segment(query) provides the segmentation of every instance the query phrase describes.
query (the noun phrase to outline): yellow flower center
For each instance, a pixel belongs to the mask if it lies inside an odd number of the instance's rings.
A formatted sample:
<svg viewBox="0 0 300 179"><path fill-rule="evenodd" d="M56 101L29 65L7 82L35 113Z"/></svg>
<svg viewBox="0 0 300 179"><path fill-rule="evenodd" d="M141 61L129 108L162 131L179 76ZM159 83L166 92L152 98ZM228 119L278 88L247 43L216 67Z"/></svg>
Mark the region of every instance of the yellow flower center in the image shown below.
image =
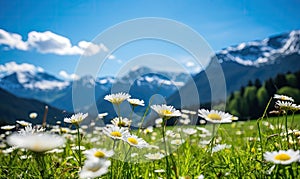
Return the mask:
<svg viewBox="0 0 300 179"><path fill-rule="evenodd" d="M123 135L118 131L114 131L110 133L112 134L111 135L115 137L121 137Z"/></svg>
<svg viewBox="0 0 300 179"><path fill-rule="evenodd" d="M216 120L220 121L222 119L220 115L215 113L210 113L210 115L209 113L207 117L211 119L212 120Z"/></svg>
<svg viewBox="0 0 300 179"><path fill-rule="evenodd" d="M286 161L292 158L287 154L283 153L279 154L274 157L275 160Z"/></svg>
<svg viewBox="0 0 300 179"><path fill-rule="evenodd" d="M163 110L162 113L164 115L169 115L173 113L171 111L166 109L167 110Z"/></svg>
<svg viewBox="0 0 300 179"><path fill-rule="evenodd" d="M100 152L99 150L95 152L94 155L96 157L101 158L105 157L105 155L101 150Z"/></svg>
<svg viewBox="0 0 300 179"><path fill-rule="evenodd" d="M138 142L135 138L131 137L130 137L127 139L129 143L136 145L138 144Z"/></svg>

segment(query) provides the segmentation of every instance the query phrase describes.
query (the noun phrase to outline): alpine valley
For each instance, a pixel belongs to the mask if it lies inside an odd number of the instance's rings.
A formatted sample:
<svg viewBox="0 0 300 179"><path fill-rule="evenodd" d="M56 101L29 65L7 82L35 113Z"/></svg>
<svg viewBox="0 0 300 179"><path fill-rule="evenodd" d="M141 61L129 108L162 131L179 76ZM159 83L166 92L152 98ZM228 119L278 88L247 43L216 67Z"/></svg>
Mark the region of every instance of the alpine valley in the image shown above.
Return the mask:
<svg viewBox="0 0 300 179"><path fill-rule="evenodd" d="M32 100L41 102L42 106L47 105L54 107L53 109L58 109L70 112L89 112L93 106L97 108L99 113L107 112L111 115L109 118L114 117L115 113L112 105L103 99L105 95L117 92L127 92L131 94L133 98L143 99L146 107L139 110L144 110L149 103L161 103L165 102L174 106L180 109L183 97L187 101L192 101L196 98L191 92L195 85L199 96L199 102L204 103L211 102L211 85L217 82L219 78L224 77L226 95L221 94L213 99L219 101L223 100L232 92L247 84L249 80L259 79L261 82L280 73L293 72L300 69L300 30L295 30L290 32L281 34L264 39L243 43L223 49L216 54L212 59L210 64L205 70L193 75L182 73L161 72L154 69L143 67L139 67L132 69L124 76L117 79L113 77L103 77L94 79L90 76L84 76L73 81L68 81L60 79L48 73L43 69L30 64L18 64L12 62L0 65L0 76L1 100L8 97L13 100L5 100L6 111L12 111L16 108L14 100L18 99L30 103ZM6 121L6 123L11 123L13 113L5 114L1 112L0 121ZM77 88L84 94L84 92L92 92L92 95L82 96L73 95ZM37 111L36 106L28 105L24 105L21 110L33 111ZM77 106L73 104L73 98L81 98L81 105ZM28 113L22 115L17 118L28 118Z"/></svg>

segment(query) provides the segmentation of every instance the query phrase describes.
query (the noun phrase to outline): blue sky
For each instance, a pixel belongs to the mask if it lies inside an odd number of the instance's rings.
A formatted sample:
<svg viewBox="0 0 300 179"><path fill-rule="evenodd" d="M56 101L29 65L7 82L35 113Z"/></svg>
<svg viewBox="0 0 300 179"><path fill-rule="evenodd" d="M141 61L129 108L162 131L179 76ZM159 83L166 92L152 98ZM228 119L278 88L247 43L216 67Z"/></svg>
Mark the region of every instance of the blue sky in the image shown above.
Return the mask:
<svg viewBox="0 0 300 179"><path fill-rule="evenodd" d="M137 18L150 17L168 18L187 25L201 35L215 52L231 45L263 38L296 29L300 29L300 14L298 10L300 6L300 0L274 0L270 1L252 0L225 0L154 0L148 1L142 0L138 1L128 0L83 0L63 1L59 0L45 1L29 0L25 1L19 0L9 1L0 1L0 65L13 61L17 63L29 63L43 68L48 72L57 76L61 75L66 77L76 71L78 61L86 48L100 33L119 23ZM114 52L106 62L99 73L100 76L113 75L130 60L139 56L150 53L162 54L175 59L189 71L193 72L199 70L193 63L188 53L176 46L163 42L152 40L142 40L142 41L125 45ZM96 51L105 52L106 44L93 44ZM42 40L49 37L48 41Z"/></svg>

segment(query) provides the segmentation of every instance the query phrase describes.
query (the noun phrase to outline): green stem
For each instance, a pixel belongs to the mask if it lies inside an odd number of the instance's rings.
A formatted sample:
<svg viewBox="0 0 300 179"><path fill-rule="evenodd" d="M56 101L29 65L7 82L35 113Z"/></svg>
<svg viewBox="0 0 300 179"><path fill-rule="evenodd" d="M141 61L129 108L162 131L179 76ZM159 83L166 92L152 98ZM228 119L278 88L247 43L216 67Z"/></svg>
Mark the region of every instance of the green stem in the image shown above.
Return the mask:
<svg viewBox="0 0 300 179"><path fill-rule="evenodd" d="M76 128L77 126L77 135L78 141L77 139L78 143L78 154L79 162L79 166L82 167L82 163L81 160L82 162L81 157L81 139L79 127L77 124Z"/></svg>
<svg viewBox="0 0 300 179"><path fill-rule="evenodd" d="M261 153L261 158L263 161L263 152L264 154L263 150L264 152L263 148L263 144L261 132L260 124L260 120L257 121L257 125L259 136L260 141Z"/></svg>
<svg viewBox="0 0 300 179"><path fill-rule="evenodd" d="M287 144L289 147L289 138L288 131L288 127L287 114L285 116L285 126L286 134Z"/></svg>
<svg viewBox="0 0 300 179"><path fill-rule="evenodd" d="M163 125L162 130L163 140L165 152L166 157L165 155L166 165L166 178L170 177L169 164L168 158L167 153L168 155L167 149L167 145L165 136L166 124L167 123L165 118L163 118Z"/></svg>

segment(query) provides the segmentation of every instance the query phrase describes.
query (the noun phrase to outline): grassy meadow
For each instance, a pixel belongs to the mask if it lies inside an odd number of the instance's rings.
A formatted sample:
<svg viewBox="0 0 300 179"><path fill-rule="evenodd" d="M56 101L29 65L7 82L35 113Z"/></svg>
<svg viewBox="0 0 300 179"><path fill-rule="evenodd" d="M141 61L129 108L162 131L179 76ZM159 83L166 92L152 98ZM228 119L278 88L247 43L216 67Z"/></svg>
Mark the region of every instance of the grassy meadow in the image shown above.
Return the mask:
<svg viewBox="0 0 300 179"><path fill-rule="evenodd" d="M61 123L54 126L47 126L46 130L41 126L33 126L29 123L19 121L17 126L2 126L1 129L6 131L1 137L0 162L0 178L103 178L107 179L114 178L261 178L299 178L300 174L299 156L300 142L300 115L293 113L300 108L295 104L291 109L289 104L285 105L280 104L276 114L270 115L266 113L260 118L256 120L246 121L233 120L234 116L219 111L207 110L206 118L201 119L201 125L191 125L191 121L198 118L199 111L178 110L166 105L159 105L151 106L152 110L156 111L161 118L156 121L156 125L133 130L130 127L130 117L126 118L116 117L111 124L101 127L95 125L96 120L101 120L105 115L101 115L88 125L79 125L88 114L77 114L63 121L70 124L70 128L61 127ZM117 106L129 97L117 95L105 99ZM166 121L172 117L178 117L178 122L176 126L165 126ZM141 101L128 101L133 106L142 105ZM222 122L225 118L230 121Z"/></svg>

